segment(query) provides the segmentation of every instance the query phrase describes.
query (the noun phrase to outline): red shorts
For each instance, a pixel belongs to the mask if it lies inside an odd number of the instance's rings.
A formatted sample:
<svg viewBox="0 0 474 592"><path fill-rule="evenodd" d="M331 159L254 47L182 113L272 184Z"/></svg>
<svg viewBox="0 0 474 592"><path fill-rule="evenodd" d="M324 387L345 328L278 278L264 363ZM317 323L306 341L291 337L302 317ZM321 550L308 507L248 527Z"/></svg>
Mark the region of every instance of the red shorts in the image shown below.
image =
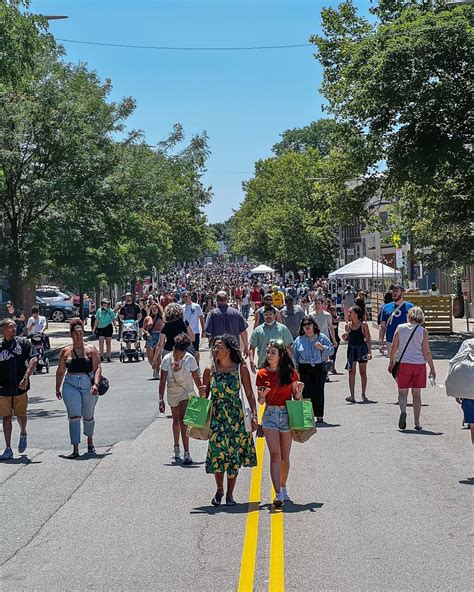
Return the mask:
<svg viewBox="0 0 474 592"><path fill-rule="evenodd" d="M426 364L410 364L401 362L400 365L397 380L398 387L402 389L415 388L426 388Z"/></svg>

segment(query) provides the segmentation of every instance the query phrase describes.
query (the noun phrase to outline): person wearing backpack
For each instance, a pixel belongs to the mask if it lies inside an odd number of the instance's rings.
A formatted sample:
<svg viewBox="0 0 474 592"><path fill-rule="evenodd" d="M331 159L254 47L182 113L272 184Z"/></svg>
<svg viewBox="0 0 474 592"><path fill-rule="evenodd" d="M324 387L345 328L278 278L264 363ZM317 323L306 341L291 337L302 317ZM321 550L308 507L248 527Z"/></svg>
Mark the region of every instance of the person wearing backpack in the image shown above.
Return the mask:
<svg viewBox="0 0 474 592"><path fill-rule="evenodd" d="M405 301L403 297L406 288L401 284L396 284L391 287L391 291L393 302L384 305L381 315L381 319L379 333L379 349L380 353L384 354L386 348L388 356L390 354L395 333L398 326L407 322L408 316L408 312L414 305L410 302Z"/></svg>

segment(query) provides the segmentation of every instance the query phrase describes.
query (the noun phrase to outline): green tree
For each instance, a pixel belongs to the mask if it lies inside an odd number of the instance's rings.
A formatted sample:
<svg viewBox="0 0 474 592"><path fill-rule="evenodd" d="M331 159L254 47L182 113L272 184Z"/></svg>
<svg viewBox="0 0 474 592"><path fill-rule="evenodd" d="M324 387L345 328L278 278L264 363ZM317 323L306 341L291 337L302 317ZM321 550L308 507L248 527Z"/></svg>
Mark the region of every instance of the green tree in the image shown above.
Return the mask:
<svg viewBox="0 0 474 592"><path fill-rule="evenodd" d="M474 11L472 6L453 7L386 0L373 10L379 20L371 22L359 16L352 2L347 1L334 8L327 8L322 11L323 35L311 38L318 48L317 57L324 68L323 93L328 102L328 110L341 121L357 127L373 149L373 160L368 164L357 188L358 195L367 198L361 209L367 210L368 203L376 194L394 203L394 214L406 206L423 218L423 224L413 223L405 217L399 221L405 232L416 238L417 246L432 249L429 259L445 265L471 260L474 249L470 226L473 216L473 204L470 196L472 151L470 123L472 119L472 87L471 58L474 47L473 27ZM383 165L380 174L374 175L374 169L381 161Z"/></svg>
<svg viewBox="0 0 474 592"><path fill-rule="evenodd" d="M324 271L333 264L334 240L335 233L324 197L314 194L311 177L317 173L320 157L316 150L310 149L301 153L289 151L283 153L280 157L257 161L255 171L255 177L243 183L246 196L240 208L234 215L233 248L239 254L246 254L258 260L282 264L286 267L297 268L301 266L311 266Z"/></svg>
<svg viewBox="0 0 474 592"><path fill-rule="evenodd" d="M286 130L281 135L281 140L273 146L272 150L277 156L281 156L284 152L289 151L302 152L310 148L318 150L320 156L327 156L331 148L342 140L351 130L350 126L346 124L341 124L330 118L315 121L305 127Z"/></svg>

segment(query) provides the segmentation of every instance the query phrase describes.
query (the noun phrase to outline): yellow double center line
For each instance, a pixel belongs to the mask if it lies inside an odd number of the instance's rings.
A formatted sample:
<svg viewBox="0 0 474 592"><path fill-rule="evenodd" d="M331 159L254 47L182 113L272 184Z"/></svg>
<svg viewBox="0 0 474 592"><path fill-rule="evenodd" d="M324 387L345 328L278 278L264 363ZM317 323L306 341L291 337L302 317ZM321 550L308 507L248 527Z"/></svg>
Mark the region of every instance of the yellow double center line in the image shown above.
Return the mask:
<svg viewBox="0 0 474 592"><path fill-rule="evenodd" d="M252 469L248 510L239 581L238 592L253 592L254 586L260 512L259 509L261 490L263 466L264 450L265 445L264 438L256 438L256 444L257 466ZM283 513L274 511L271 515L271 526L269 592L284 592L284 542ZM263 404L259 411L259 422L261 422L264 409ZM271 499L274 498L275 493L272 486Z"/></svg>

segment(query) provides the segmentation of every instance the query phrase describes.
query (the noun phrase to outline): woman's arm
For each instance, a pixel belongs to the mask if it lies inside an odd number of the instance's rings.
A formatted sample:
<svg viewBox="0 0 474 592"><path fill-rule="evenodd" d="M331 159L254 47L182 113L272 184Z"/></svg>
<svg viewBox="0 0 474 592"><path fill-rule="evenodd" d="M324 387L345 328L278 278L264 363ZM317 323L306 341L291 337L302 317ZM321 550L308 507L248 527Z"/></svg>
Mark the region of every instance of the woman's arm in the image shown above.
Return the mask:
<svg viewBox="0 0 474 592"><path fill-rule="evenodd" d="M199 373L199 369L191 372L194 383L198 389L199 395L200 397L204 396L205 397L207 393L207 389L205 385L202 384L201 378Z"/></svg>
<svg viewBox="0 0 474 592"><path fill-rule="evenodd" d="M207 397L209 396L210 386L211 370L209 366L204 370L202 382L205 389L205 395L203 395Z"/></svg>
<svg viewBox="0 0 474 592"><path fill-rule="evenodd" d="M158 361L160 360L162 352L164 348L164 345L166 340L166 336L162 333L161 332L160 337L160 338L155 350L152 367L155 369L158 367Z"/></svg>
<svg viewBox="0 0 474 592"><path fill-rule="evenodd" d="M251 411L255 418L257 417L256 402L251 382L250 377L249 370L245 364L241 364L240 368L240 372L242 383Z"/></svg>
<svg viewBox="0 0 474 592"><path fill-rule="evenodd" d="M56 396L58 399L62 399L61 388L65 373L66 373L66 368L65 361L70 350L70 347L64 347L60 354L58 365L56 373Z"/></svg>
<svg viewBox="0 0 474 592"><path fill-rule="evenodd" d="M192 343L194 343L195 337L195 335L190 325L188 323L187 329L187 333L189 337L190 338Z"/></svg>
<svg viewBox="0 0 474 592"><path fill-rule="evenodd" d="M101 377L101 365L100 356L98 350L94 346L90 346L90 350L91 356L90 358L92 362L92 367L94 374L94 384L92 385L91 392L92 395L98 395L98 387Z"/></svg>
<svg viewBox="0 0 474 592"><path fill-rule="evenodd" d="M371 359L372 355L371 353L372 345L370 331L367 322L363 322L362 325L362 329L368 349L368 354L369 358L367 359Z"/></svg>
<svg viewBox="0 0 474 592"><path fill-rule="evenodd" d="M331 356L334 352L334 346L330 339L325 335L320 333L319 338L319 342L316 343L316 345L320 345L324 348L320 351L326 355ZM318 349L320 349L319 346Z"/></svg>
<svg viewBox="0 0 474 592"><path fill-rule="evenodd" d="M159 397L159 411L164 414L165 408L164 398L166 383L167 385L167 378L168 372L163 370L161 370L160 374Z"/></svg>
<svg viewBox="0 0 474 592"><path fill-rule="evenodd" d="M429 338L427 330L423 328L424 333L423 338L422 346L422 350L424 357L430 368L430 372L434 379L436 377L436 373L432 356L429 343Z"/></svg>

